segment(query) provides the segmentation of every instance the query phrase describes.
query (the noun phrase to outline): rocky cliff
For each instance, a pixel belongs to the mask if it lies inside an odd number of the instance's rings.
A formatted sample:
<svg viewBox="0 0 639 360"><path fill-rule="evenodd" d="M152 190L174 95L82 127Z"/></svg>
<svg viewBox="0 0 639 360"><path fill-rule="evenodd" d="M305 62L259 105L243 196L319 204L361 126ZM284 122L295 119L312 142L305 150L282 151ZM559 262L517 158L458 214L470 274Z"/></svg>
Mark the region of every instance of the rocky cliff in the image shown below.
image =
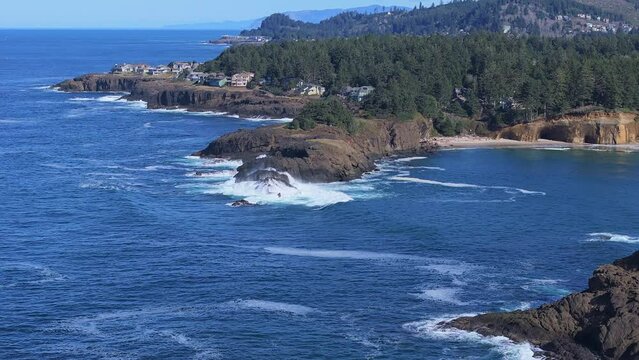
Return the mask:
<svg viewBox="0 0 639 360"><path fill-rule="evenodd" d="M149 108L182 108L192 111L209 111L224 112L249 117L264 116L278 118L295 117L307 102L308 98L278 96L259 90L255 90L224 88L216 88L205 86L196 86L186 81L140 76L109 74L88 74L56 85L60 90L70 92L127 92L131 94L126 97L130 100L141 100L146 102Z"/></svg>
<svg viewBox="0 0 639 360"><path fill-rule="evenodd" d="M598 268L590 280L588 289L583 292L571 295L553 304L543 306L539 309L506 313L487 314L469 318L458 318L447 325L464 330L474 331L487 336L505 336L517 342L529 342L540 347L547 352L547 358L569 360L608 359L628 360L639 359L639 251L631 256Z"/></svg>
<svg viewBox="0 0 639 360"><path fill-rule="evenodd" d="M551 120L542 120L526 124L522 124L504 129L497 136L501 138L523 141L535 141L542 139L581 144L597 144L616 145L634 143L639 140L639 123L637 114L631 113L596 112L581 116L566 116Z"/></svg>
<svg viewBox="0 0 639 360"><path fill-rule="evenodd" d="M359 120L360 124L358 132L351 135L341 128L318 125L315 129L307 131L289 129L283 126L264 127L252 130L241 130L221 137L213 142L205 149L193 155L205 157L222 157L243 160L244 164L238 170L237 181L243 181L252 178L252 174L261 170L272 169L282 172L287 172L296 179L312 182L323 182L346 181L359 178L363 173L375 170L375 160L385 156L396 154L419 153L433 149L433 144L428 140L432 125L430 121L420 117L410 121Z"/></svg>

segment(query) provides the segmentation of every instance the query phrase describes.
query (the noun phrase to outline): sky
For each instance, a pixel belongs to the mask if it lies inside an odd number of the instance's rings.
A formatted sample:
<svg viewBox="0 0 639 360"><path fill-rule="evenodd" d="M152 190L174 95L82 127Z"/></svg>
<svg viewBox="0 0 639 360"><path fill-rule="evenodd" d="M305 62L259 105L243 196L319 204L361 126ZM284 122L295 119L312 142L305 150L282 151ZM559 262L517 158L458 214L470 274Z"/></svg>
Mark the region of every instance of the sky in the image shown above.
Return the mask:
<svg viewBox="0 0 639 360"><path fill-rule="evenodd" d="M174 0L9 0L3 0L2 9L0 13L0 28L154 28L179 24L189 24L235 20L245 20L259 18L277 12L353 7L370 5L399 6L415 6L420 1L408 0L325 0L318 2L295 0L188 0L184 1Z"/></svg>

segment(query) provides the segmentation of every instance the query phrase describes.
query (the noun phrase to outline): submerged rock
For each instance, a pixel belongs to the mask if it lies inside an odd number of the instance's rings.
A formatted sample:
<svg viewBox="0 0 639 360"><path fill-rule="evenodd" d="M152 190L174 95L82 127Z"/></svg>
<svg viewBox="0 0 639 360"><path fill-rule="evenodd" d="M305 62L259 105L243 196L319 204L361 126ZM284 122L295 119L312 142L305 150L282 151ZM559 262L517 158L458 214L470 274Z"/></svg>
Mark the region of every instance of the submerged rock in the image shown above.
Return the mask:
<svg viewBox="0 0 639 360"><path fill-rule="evenodd" d="M234 202L230 205L233 207L240 207L255 206L255 204L248 202L250 201L244 200L239 200Z"/></svg>
<svg viewBox="0 0 639 360"><path fill-rule="evenodd" d="M639 359L639 251L631 256L600 267L594 272L586 291L571 295L553 304L543 306L538 309L505 313L495 313L457 319L445 325L468 331L473 331L486 336L505 336L517 342L529 342L548 352L547 358L564 360L615 359L624 360Z"/></svg>

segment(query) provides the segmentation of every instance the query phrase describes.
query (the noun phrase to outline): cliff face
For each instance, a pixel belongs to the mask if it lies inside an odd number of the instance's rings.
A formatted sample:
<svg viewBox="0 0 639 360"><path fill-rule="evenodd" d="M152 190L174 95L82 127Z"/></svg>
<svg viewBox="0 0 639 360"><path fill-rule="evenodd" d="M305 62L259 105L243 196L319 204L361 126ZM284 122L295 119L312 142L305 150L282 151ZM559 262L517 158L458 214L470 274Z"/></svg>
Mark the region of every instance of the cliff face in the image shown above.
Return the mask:
<svg viewBox="0 0 639 360"><path fill-rule="evenodd" d="M144 100L149 108L182 108L192 111L209 111L224 112L248 117L255 116L265 116L279 118L296 116L304 105L308 102L308 98L277 96L257 90L219 88L196 86L184 81L175 81L167 79L111 74L91 74L66 81L57 85L62 91L75 92L129 92L128 100Z"/></svg>
<svg viewBox="0 0 639 360"><path fill-rule="evenodd" d="M411 121L401 122L374 120L362 120L360 130L352 136L342 129L320 125L311 131L291 130L281 126L264 127L253 130L242 130L223 136L210 144L207 148L195 154L204 157L226 157L243 160L244 164L238 170L236 180L241 181L251 178L251 174L258 170L271 169L287 172L297 179L312 182L328 182L353 180L375 169L375 160L385 156L403 153L416 153L431 150L434 146L427 140L433 124L429 121L421 118Z"/></svg>
<svg viewBox="0 0 639 360"><path fill-rule="evenodd" d="M551 359L579 360L598 359L615 359L624 360L639 359L639 251L631 256L598 268L590 280L588 289L584 292L571 295L553 304L543 306L537 310L521 311L509 313L487 314L471 318L460 318L453 321L448 325L464 330L474 331L487 336L505 336L517 342L527 341L548 351Z"/></svg>
<svg viewBox="0 0 639 360"><path fill-rule="evenodd" d="M614 113L596 112L582 116L568 116L549 121L539 121L527 124L518 125L502 130L497 137L522 141L535 141L542 139L581 144L597 144L616 145L634 143L639 140L639 125L636 114L630 113Z"/></svg>

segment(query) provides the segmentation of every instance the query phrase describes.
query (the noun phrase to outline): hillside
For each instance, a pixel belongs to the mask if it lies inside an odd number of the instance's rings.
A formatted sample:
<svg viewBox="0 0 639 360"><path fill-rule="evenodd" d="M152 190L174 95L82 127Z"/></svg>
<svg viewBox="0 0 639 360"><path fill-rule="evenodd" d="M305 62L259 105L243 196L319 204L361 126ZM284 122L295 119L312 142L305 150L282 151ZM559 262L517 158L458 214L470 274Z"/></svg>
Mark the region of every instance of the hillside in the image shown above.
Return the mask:
<svg viewBox="0 0 639 360"><path fill-rule="evenodd" d="M639 110L639 35L581 36L569 39L555 39L536 37L514 37L502 34L481 33L464 36L370 36L345 39L331 39L315 41L273 42L259 47L241 46L228 49L219 58L204 65L203 70L230 74L250 69L262 81L264 89L277 93L288 90L291 83L300 80L325 86L328 94L340 95L347 86L371 86L376 89L360 103L362 111L374 117L409 117L417 112L435 120L435 126L440 133L451 135L463 131L469 120L479 120L491 129L564 114L569 111L598 108Z"/></svg>
<svg viewBox="0 0 639 360"><path fill-rule="evenodd" d="M639 25L639 0L577 0L581 3L599 8L605 11L621 16L629 23L633 25Z"/></svg>
<svg viewBox="0 0 639 360"><path fill-rule="evenodd" d="M359 36L373 34L425 35L434 33L452 35L481 31L502 32L506 33L560 37L570 37L580 33L600 32L605 33L630 32L639 14L636 4L621 0L614 0L619 6L613 6L608 2L596 0L456 0L444 5L427 7L421 6L409 11L395 11L386 13L366 14L351 12L343 13L316 24L294 20L283 14L275 14L265 19L258 29L243 32L243 35L260 35L282 40L291 39L312 39Z"/></svg>

